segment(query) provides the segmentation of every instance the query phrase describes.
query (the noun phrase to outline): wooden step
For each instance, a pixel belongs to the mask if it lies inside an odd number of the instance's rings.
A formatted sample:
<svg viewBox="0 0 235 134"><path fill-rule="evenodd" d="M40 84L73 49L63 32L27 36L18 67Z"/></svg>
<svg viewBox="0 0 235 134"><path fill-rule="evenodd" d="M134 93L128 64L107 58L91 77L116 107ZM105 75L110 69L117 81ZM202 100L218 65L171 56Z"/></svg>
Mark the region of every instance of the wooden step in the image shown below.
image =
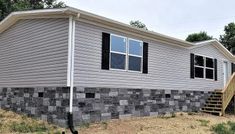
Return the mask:
<svg viewBox="0 0 235 134"><path fill-rule="evenodd" d="M211 114L219 114L217 115L222 116L222 112L218 111L211 111L205 110L201 110L199 111Z"/></svg>
<svg viewBox="0 0 235 134"><path fill-rule="evenodd" d="M215 101L222 102L222 99L220 98L208 98L207 101Z"/></svg>
<svg viewBox="0 0 235 134"><path fill-rule="evenodd" d="M205 105L206 104L218 104L222 105L222 101L206 101Z"/></svg>
<svg viewBox="0 0 235 134"><path fill-rule="evenodd" d="M222 91L209 91L211 92L207 92L210 94L222 94Z"/></svg>
<svg viewBox="0 0 235 134"><path fill-rule="evenodd" d="M205 104L204 107L215 107L222 108L222 104Z"/></svg>
<svg viewBox="0 0 235 134"><path fill-rule="evenodd" d="M222 98L220 97L210 97L206 100L222 100Z"/></svg>
<svg viewBox="0 0 235 134"><path fill-rule="evenodd" d="M202 110L204 110L214 112L214 111L218 112L222 112L222 108L208 107L203 107Z"/></svg>
<svg viewBox="0 0 235 134"><path fill-rule="evenodd" d="M210 95L210 97L221 97L222 99L222 94L214 94Z"/></svg>

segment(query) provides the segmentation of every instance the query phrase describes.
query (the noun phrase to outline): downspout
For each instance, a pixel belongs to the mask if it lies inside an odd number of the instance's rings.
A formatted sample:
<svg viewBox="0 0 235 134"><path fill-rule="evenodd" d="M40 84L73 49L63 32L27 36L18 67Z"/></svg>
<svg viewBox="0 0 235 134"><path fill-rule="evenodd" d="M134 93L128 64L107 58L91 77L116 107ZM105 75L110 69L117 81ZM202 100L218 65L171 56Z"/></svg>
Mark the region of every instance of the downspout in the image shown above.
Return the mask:
<svg viewBox="0 0 235 134"><path fill-rule="evenodd" d="M71 61L67 61L69 62L67 63L71 65L68 65L69 69L68 79L68 83L67 83L70 87L70 93L69 104L68 121L68 126L70 130L72 133L73 134L78 134L78 131L75 130L73 122L73 97L74 81L74 60L75 38L75 21L73 16L70 16L69 19L69 40L68 38L69 42L68 41L69 45L69 50L68 55L69 53L69 58L67 58Z"/></svg>

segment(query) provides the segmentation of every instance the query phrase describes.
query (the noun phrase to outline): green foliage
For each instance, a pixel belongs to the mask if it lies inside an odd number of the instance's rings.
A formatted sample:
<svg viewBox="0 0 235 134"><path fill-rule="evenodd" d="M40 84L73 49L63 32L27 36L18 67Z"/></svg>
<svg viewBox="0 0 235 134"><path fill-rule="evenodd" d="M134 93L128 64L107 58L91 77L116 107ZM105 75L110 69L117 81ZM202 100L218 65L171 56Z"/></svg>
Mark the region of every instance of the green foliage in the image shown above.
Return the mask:
<svg viewBox="0 0 235 134"><path fill-rule="evenodd" d="M46 132L48 130L45 124L41 123L41 124L35 122L33 123L27 123L23 121L24 122L19 123L13 122L10 126L10 128L12 132L27 133L42 132Z"/></svg>
<svg viewBox="0 0 235 134"><path fill-rule="evenodd" d="M224 35L220 35L220 42L230 51L234 54L235 54L235 23L230 23L224 27L224 31L225 33Z"/></svg>
<svg viewBox="0 0 235 134"><path fill-rule="evenodd" d="M215 134L234 134L235 132L235 122L228 121L227 123L223 123L217 124L213 126L212 126L211 130L215 132Z"/></svg>
<svg viewBox="0 0 235 134"><path fill-rule="evenodd" d="M212 39L214 37L207 35L207 33L203 31L202 32L196 33L195 33L188 35L188 38L187 36L186 41L191 42L196 42L208 40Z"/></svg>
<svg viewBox="0 0 235 134"><path fill-rule="evenodd" d="M235 132L235 122L228 121L227 123L230 127L230 130L234 132Z"/></svg>
<svg viewBox="0 0 235 134"><path fill-rule="evenodd" d="M148 30L145 24L138 20L134 21L130 21L130 24L131 26L143 29Z"/></svg>
<svg viewBox="0 0 235 134"><path fill-rule="evenodd" d="M208 120L200 119L196 120L199 121L201 126L208 126L208 123L211 121Z"/></svg>
<svg viewBox="0 0 235 134"><path fill-rule="evenodd" d="M212 130L217 134L230 134L229 131L229 129L227 128L225 123L221 123L219 124L218 124L214 126L212 126Z"/></svg>
<svg viewBox="0 0 235 134"><path fill-rule="evenodd" d="M57 2L57 0L0 0L0 21L2 20L8 15L12 12L14 11L29 10L35 9L52 8L60 8L65 7L65 4L62 2Z"/></svg>

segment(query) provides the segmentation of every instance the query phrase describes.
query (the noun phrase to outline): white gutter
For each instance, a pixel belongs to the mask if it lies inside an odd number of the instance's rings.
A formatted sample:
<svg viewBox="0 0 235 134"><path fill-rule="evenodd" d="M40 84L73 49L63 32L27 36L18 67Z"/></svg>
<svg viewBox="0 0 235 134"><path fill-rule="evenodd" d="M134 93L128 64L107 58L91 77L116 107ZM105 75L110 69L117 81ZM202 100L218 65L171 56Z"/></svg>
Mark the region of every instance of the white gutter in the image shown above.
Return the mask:
<svg viewBox="0 0 235 134"><path fill-rule="evenodd" d="M73 103L73 96L74 80L74 57L75 41L75 21L72 15L71 17L70 15L69 20L69 39L67 40L69 40L68 44L69 42L68 49L69 49L68 52L68 69L67 75L68 81L67 79L67 84L70 88L70 95L69 112L72 113Z"/></svg>

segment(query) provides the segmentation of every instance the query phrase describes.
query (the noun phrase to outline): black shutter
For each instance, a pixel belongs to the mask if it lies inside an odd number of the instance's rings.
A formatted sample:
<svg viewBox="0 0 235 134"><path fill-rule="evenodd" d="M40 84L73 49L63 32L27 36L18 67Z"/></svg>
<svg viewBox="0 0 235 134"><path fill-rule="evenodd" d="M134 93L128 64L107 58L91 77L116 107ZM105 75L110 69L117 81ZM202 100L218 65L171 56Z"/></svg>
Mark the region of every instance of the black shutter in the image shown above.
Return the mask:
<svg viewBox="0 0 235 134"><path fill-rule="evenodd" d="M214 59L214 80L217 81L217 59Z"/></svg>
<svg viewBox="0 0 235 134"><path fill-rule="evenodd" d="M101 63L102 61L101 65L102 63L101 67L102 69L109 70L109 62L110 48L110 34L106 33L102 33L102 59Z"/></svg>
<svg viewBox="0 0 235 134"><path fill-rule="evenodd" d="M190 78L193 78L194 80L194 54L192 52L190 55Z"/></svg>
<svg viewBox="0 0 235 134"><path fill-rule="evenodd" d="M235 64L233 63L231 63L231 73L232 75L235 71Z"/></svg>
<svg viewBox="0 0 235 134"><path fill-rule="evenodd" d="M144 42L143 45L143 68L142 73L143 73L147 74L148 72L148 43Z"/></svg>

